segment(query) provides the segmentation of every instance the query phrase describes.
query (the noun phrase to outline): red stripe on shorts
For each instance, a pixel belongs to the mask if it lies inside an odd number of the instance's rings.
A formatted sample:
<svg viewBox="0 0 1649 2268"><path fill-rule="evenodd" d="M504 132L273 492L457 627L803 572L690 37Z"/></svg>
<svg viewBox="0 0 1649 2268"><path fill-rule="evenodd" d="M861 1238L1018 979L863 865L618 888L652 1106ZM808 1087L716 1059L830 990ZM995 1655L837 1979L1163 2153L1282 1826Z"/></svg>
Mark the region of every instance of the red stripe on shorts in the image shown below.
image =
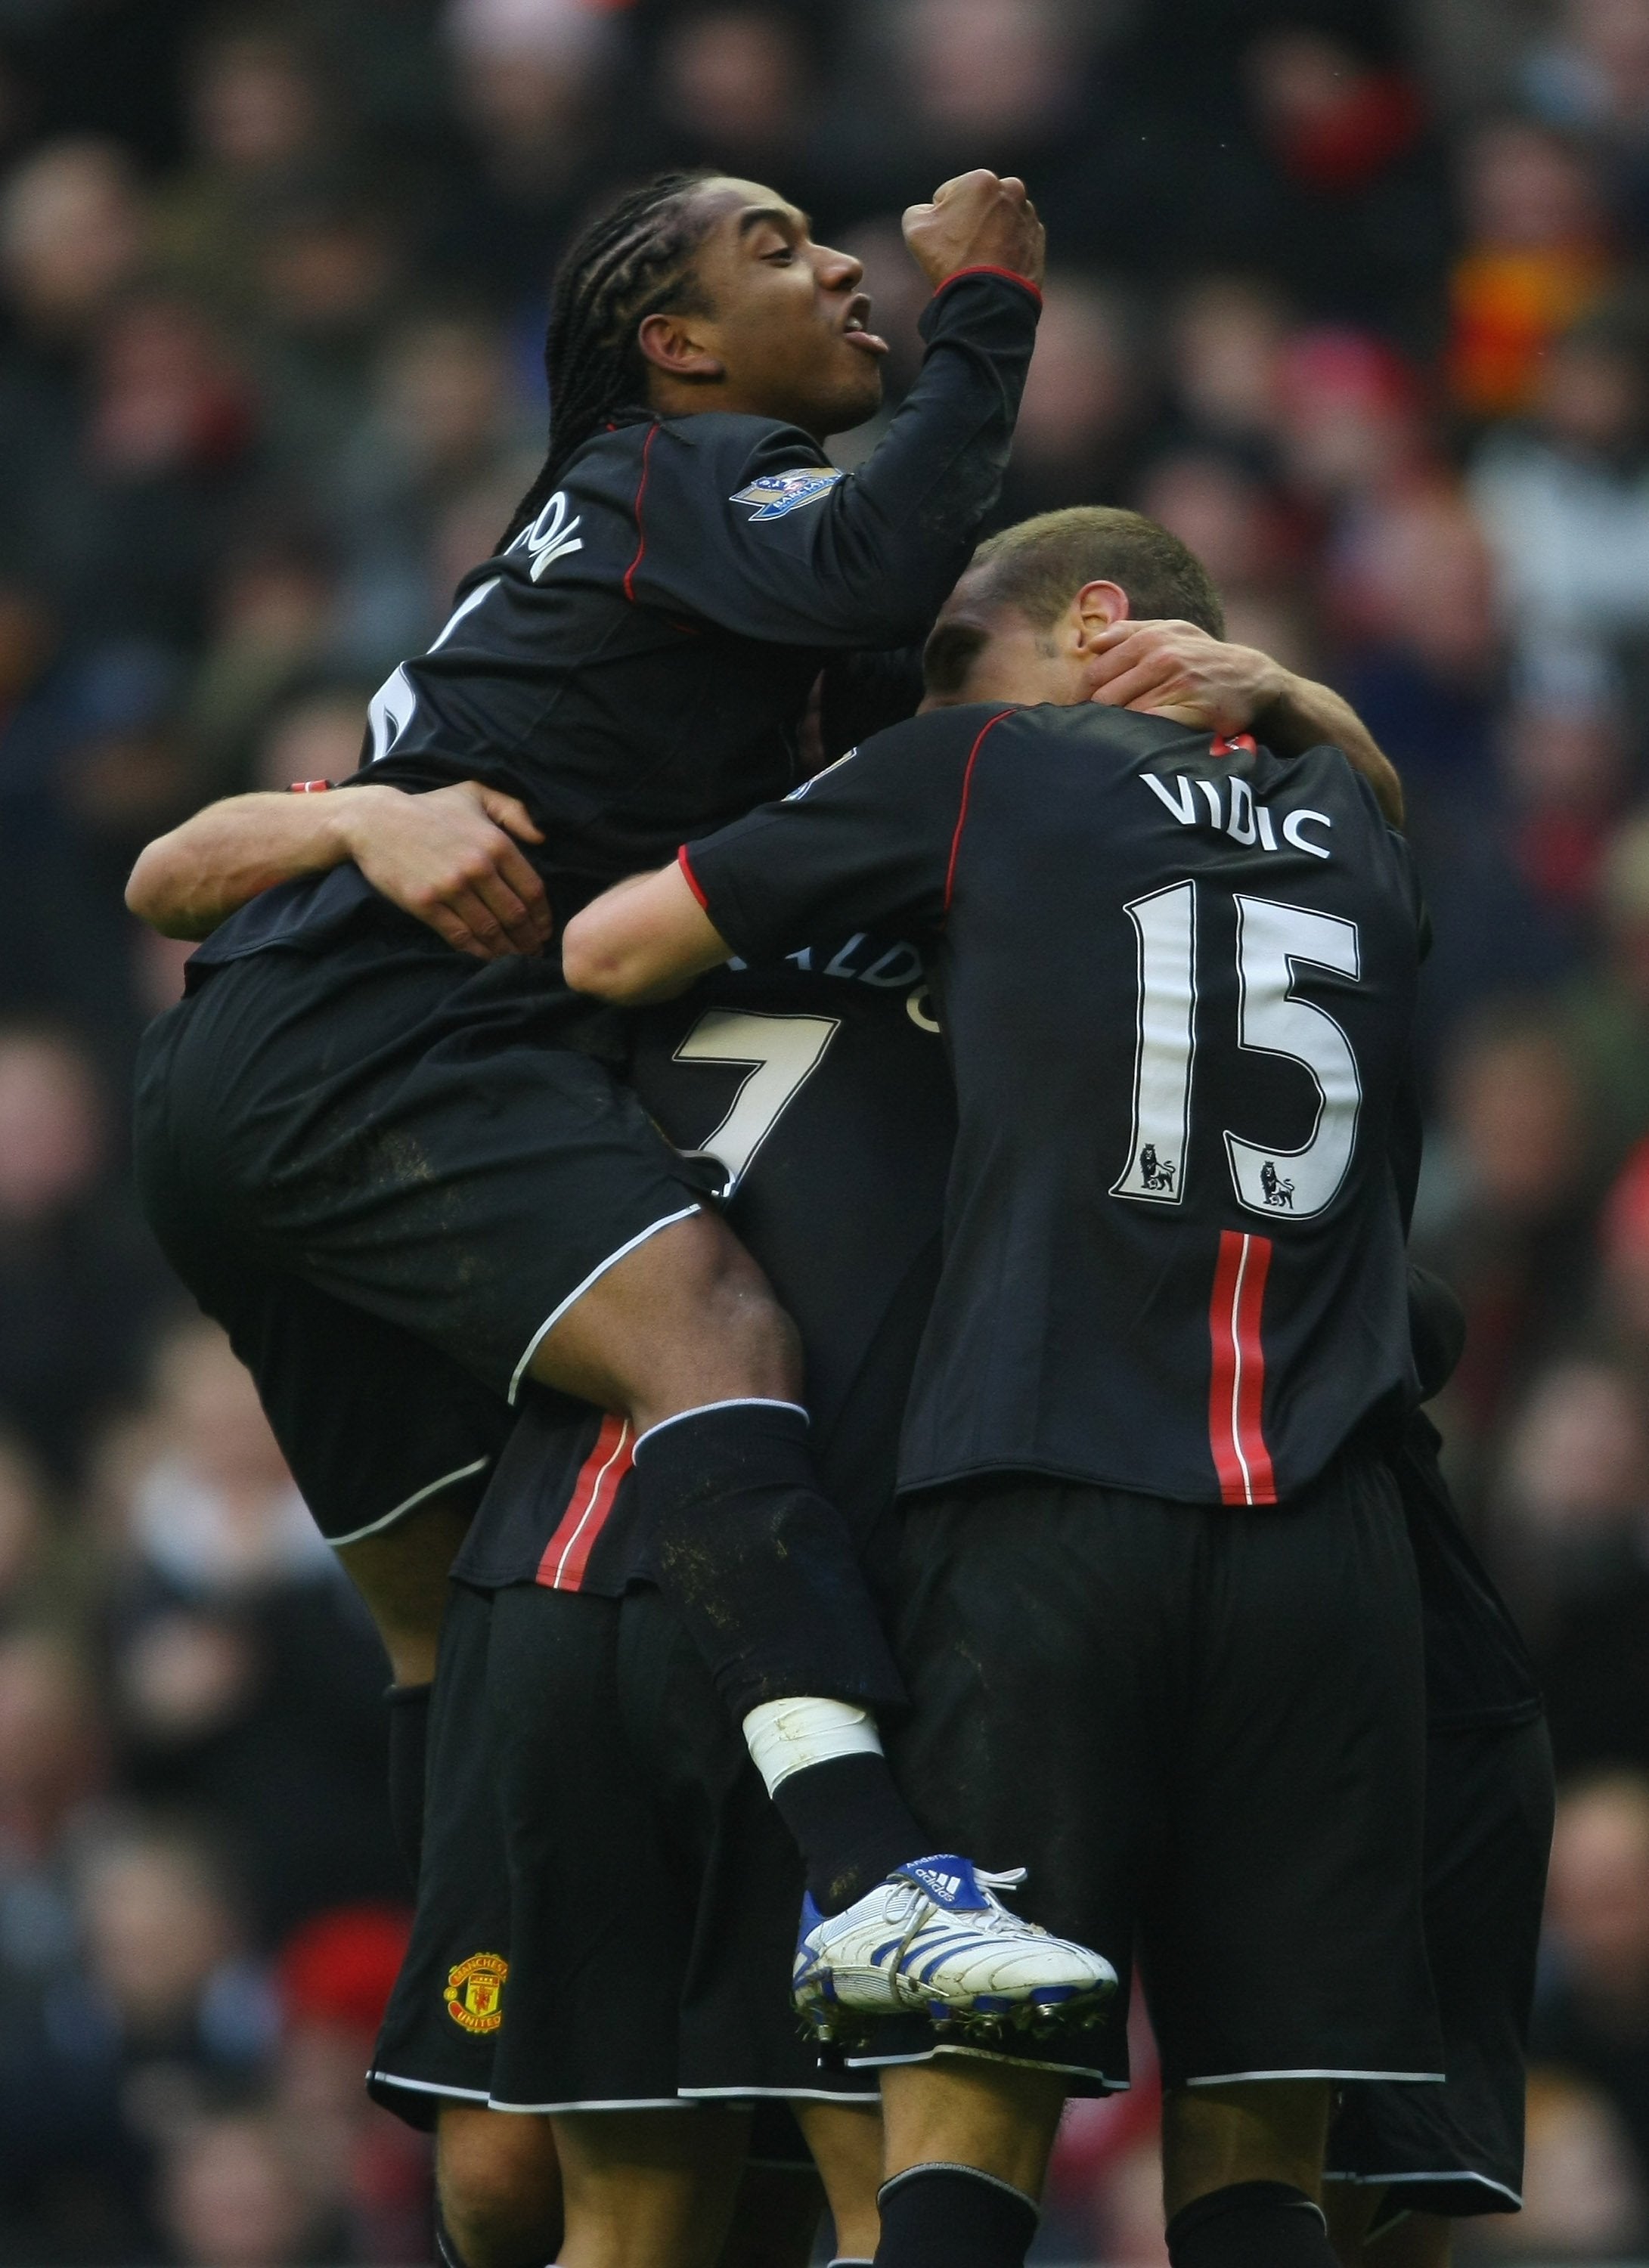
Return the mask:
<svg viewBox="0 0 1649 2268"><path fill-rule="evenodd" d="M580 1469L568 1507L544 1550L534 1580L541 1586L571 1591L579 1590L594 1546L612 1511L620 1484L632 1464L632 1438L629 1421L610 1414L603 1419L594 1447Z"/></svg>

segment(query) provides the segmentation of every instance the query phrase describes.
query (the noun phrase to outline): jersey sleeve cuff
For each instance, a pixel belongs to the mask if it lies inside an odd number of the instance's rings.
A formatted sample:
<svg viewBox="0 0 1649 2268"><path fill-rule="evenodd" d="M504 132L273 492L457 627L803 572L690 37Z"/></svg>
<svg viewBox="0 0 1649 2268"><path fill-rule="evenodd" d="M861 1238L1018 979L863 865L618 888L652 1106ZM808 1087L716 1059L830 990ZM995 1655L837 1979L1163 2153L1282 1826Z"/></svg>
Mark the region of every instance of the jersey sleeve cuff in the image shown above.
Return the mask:
<svg viewBox="0 0 1649 2268"><path fill-rule="evenodd" d="M708 898L690 863L688 845L682 845L677 852L677 864L694 897L701 908L708 912Z"/></svg>
<svg viewBox="0 0 1649 2268"><path fill-rule="evenodd" d="M1039 286L1028 277L1004 267L981 263L963 268L945 277L936 288L933 295L935 299L956 282L970 276L989 276L999 277L1016 284L1029 295L1039 309L1043 305L1043 295Z"/></svg>

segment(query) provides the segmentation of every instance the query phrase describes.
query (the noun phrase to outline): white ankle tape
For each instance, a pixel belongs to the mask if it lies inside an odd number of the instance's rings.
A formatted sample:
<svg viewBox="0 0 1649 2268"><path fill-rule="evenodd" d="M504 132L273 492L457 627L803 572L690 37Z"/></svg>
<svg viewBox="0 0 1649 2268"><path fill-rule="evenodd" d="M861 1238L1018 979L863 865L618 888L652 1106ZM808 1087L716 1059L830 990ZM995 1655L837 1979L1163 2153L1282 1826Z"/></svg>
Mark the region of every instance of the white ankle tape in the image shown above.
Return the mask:
<svg viewBox="0 0 1649 2268"><path fill-rule="evenodd" d="M882 1747L874 1719L863 1708L832 1699L801 1697L761 1705L744 1717L742 1727L750 1754L770 1794L793 1773L836 1758L862 1754L881 1756Z"/></svg>

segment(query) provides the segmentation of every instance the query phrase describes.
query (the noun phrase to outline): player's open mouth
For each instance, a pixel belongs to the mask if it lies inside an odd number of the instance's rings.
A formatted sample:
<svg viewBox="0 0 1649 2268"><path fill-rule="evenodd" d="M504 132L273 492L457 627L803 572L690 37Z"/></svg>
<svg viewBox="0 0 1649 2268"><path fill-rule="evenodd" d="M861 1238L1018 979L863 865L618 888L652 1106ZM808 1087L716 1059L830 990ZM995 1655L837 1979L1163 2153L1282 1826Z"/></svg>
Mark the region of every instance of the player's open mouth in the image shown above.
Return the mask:
<svg viewBox="0 0 1649 2268"><path fill-rule="evenodd" d="M872 355L885 355L888 350L886 340L867 329L864 321L870 305L868 298L860 298L850 306L843 322L843 335L853 346Z"/></svg>

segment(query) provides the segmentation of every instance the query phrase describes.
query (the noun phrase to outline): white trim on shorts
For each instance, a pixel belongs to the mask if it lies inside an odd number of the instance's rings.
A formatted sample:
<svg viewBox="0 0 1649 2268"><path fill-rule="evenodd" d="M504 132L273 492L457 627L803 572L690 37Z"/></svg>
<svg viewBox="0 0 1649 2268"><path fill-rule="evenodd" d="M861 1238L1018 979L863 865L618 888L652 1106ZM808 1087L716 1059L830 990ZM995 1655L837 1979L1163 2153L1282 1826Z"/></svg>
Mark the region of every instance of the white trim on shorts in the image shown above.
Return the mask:
<svg viewBox="0 0 1649 2268"><path fill-rule="evenodd" d="M489 2101L488 2090L460 2088L399 2076L387 2072L373 2069L367 2073L367 2083L396 2088L409 2091L485 2103Z"/></svg>
<svg viewBox="0 0 1649 2268"><path fill-rule="evenodd" d="M880 2103L879 2090L862 2094L803 2087L789 2088L748 2087L683 2088L678 2089L679 2097L688 2102L722 2099L736 2101L774 2100L855 2105Z"/></svg>
<svg viewBox="0 0 1649 2268"><path fill-rule="evenodd" d="M1038 2058L1020 2058L972 2045L941 2043L920 2051L875 2056L846 2056L843 2059L848 2069L873 2069L931 2062L939 2056L959 2056L1035 2071L1045 2071L1082 2078L1102 2087L1108 2094L1131 2091L1131 2080L1115 2080L1093 2066L1058 2063Z"/></svg>
<svg viewBox="0 0 1649 2268"><path fill-rule="evenodd" d="M541 1342L569 1309L620 1261L664 1229L703 1211L702 1204L696 1203L656 1221L637 1233L601 1261L556 1307L531 1337L512 1374L506 1397L509 1406L514 1406L526 1369Z"/></svg>
<svg viewBox="0 0 1649 2268"><path fill-rule="evenodd" d="M335 1550L363 1540L388 1528L428 1498L446 1487L482 1471L492 1460L484 1455L460 1468L447 1473L424 1485L380 1517L344 1535L325 1538L329 1547Z"/></svg>
<svg viewBox="0 0 1649 2268"><path fill-rule="evenodd" d="M609 2100L578 2100L535 2103L519 2103L502 2101L493 2096L485 2098L490 2110L508 2115L553 2115L666 2110L685 2110L697 2106L674 2096L667 2098L630 2098Z"/></svg>
<svg viewBox="0 0 1649 2268"><path fill-rule="evenodd" d="M1508 2199L1514 2209L1522 2210L1523 2199L1520 2193L1486 2175L1462 2167L1432 2172L1410 2172L1369 2174L1324 2169L1321 2179L1358 2185L1388 2187L1406 2183L1476 2183Z"/></svg>
<svg viewBox="0 0 1649 2268"><path fill-rule="evenodd" d="M1299 2068L1248 2071L1188 2078L1180 2083L1189 2088L1290 2080L1321 2080L1403 2083L1445 2083L1447 2075L1441 2073L1374 2071L1350 2069Z"/></svg>
<svg viewBox="0 0 1649 2268"><path fill-rule="evenodd" d="M643 1446L665 1430L687 1419L703 1417L718 1411L740 1407L773 1408L791 1411L810 1424L810 1414L805 1406L782 1397L745 1395L723 1398L676 1412L657 1422L637 1437L632 1454L638 1454Z"/></svg>

